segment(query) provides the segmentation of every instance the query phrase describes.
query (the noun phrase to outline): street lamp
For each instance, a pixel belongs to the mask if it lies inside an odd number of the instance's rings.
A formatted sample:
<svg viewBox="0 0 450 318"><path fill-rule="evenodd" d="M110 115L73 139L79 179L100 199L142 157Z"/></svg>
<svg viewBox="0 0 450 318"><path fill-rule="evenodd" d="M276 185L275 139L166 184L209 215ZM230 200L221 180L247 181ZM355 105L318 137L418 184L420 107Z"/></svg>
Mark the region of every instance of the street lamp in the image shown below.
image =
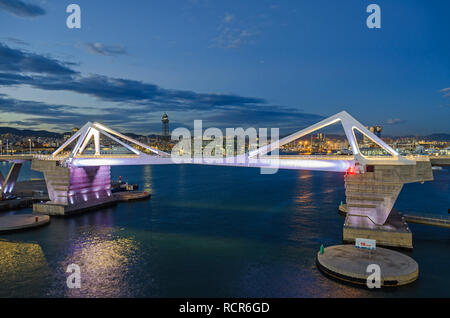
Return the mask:
<svg viewBox="0 0 450 318"><path fill-rule="evenodd" d="M9 145L9 141L7 138L7 146L6 151L6 155L8 155Z"/></svg>

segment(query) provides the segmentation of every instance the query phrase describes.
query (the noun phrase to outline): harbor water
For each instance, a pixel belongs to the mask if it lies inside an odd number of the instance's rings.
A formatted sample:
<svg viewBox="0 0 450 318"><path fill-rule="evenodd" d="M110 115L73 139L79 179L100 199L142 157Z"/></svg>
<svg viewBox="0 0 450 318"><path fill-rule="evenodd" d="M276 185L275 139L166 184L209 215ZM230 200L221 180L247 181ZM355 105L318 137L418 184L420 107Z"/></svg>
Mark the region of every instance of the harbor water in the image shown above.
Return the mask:
<svg viewBox="0 0 450 318"><path fill-rule="evenodd" d="M448 229L412 224L414 251L406 253L419 263L419 279L413 284L397 288L374 291L342 284L323 276L316 268L315 256L321 245L327 246L341 243L344 218L337 213L338 204L345 199L343 174L305 171L281 171L272 175L261 175L259 169L186 165L168 166L133 166L112 168L112 178L117 180L120 175L131 183L139 183L140 190L152 192L151 200L121 203L116 206L66 218L52 218L50 225L31 231L0 235L0 297L450 297L450 233ZM398 211L447 215L450 204L450 168L434 171L435 181L422 184L405 184L396 204ZM72 263L81 268L81 289L71 289L66 286L67 268ZM20 176L22 180L43 177L39 173L31 171L26 163ZM31 209L0 213L0 214L31 213ZM0 169L5 176L8 170L8 164L0 164Z"/></svg>

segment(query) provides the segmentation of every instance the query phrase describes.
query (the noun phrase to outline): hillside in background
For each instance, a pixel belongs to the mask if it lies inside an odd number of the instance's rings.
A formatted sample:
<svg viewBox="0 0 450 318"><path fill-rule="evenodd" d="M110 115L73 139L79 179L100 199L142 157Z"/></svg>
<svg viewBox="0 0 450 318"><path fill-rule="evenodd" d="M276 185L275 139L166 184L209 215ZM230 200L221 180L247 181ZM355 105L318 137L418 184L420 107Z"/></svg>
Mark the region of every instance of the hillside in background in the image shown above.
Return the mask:
<svg viewBox="0 0 450 318"><path fill-rule="evenodd" d="M53 132L51 132L44 130L37 130L19 129L8 127L0 127L0 134L12 134L14 135L28 137L28 136L39 137L60 138L62 137L62 134Z"/></svg>
<svg viewBox="0 0 450 318"><path fill-rule="evenodd" d="M30 136L37 137L60 138L65 134L59 133L42 130L38 130L20 129L9 127L0 127L0 134L7 134L7 133L26 137ZM429 141L450 141L450 134L444 133L435 133L430 135L424 136L419 136L419 138ZM333 139L344 139L346 135L334 134L326 134L327 137ZM139 134L129 133L124 134L135 139L143 136ZM161 135L152 134L148 137L157 137ZM384 137L398 138L398 136L381 136ZM416 136L401 136L404 137L418 137Z"/></svg>

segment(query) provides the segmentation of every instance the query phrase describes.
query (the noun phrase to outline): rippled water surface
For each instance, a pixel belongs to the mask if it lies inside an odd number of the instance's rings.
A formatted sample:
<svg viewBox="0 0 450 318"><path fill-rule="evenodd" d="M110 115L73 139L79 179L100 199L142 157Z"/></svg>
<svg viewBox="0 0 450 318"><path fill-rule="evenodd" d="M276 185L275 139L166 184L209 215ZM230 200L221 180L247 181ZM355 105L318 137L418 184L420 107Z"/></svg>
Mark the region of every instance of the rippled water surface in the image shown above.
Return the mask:
<svg viewBox="0 0 450 318"><path fill-rule="evenodd" d="M114 207L67 218L52 218L51 225L32 231L0 235L0 297L217 297L405 297L450 297L450 230L411 224L415 247L413 253L407 253L419 262L420 278L415 284L396 289L374 292L337 283L325 277L316 269L314 257L320 245L341 244L343 219L337 212L337 206L344 198L343 174L302 171L281 171L273 175L261 175L258 169L198 166L113 167L113 179L119 176L152 192L152 200L129 203L122 203ZM446 214L450 205L450 170L435 171L435 182L405 185L395 206L400 210ZM81 266L82 289L67 289L65 268L72 263ZM39 173L31 172L26 165L20 178L39 177ZM4 175L9 167L0 164L0 169ZM30 213L29 209L14 213Z"/></svg>

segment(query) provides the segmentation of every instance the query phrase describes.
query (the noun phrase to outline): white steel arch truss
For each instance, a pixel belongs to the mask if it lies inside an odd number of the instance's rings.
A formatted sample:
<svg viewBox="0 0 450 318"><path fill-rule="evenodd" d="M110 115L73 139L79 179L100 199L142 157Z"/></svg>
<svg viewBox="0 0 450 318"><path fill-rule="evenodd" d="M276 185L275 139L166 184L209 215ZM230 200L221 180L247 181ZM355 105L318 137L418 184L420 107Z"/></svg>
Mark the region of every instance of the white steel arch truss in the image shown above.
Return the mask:
<svg viewBox="0 0 450 318"><path fill-rule="evenodd" d="M346 111L342 111L300 131L274 142L249 153L249 158L259 158L263 157L272 151L278 149L282 146L298 139L315 131L339 122L341 123L350 146L356 161L357 161L361 164L365 164L370 160L361 153L355 134L355 130L358 131L391 155L393 160L400 161L404 164L413 164L413 162L401 156L398 152L393 149L377 136L371 132L359 122L350 115Z"/></svg>
<svg viewBox="0 0 450 318"><path fill-rule="evenodd" d="M159 157L171 157L168 153L155 149L136 140L113 130L97 122L94 123L88 122L78 131L59 147L51 156L54 157L61 153L69 145L76 141L75 145L69 156L72 158L83 154L87 146L92 139L94 140L95 154L96 156L100 156L100 139L102 135L114 141L136 155L141 156L148 156L148 155L133 147L130 144L133 144L148 150L152 153ZM128 144L119 139L120 137L130 143Z"/></svg>
<svg viewBox="0 0 450 318"><path fill-rule="evenodd" d="M342 111L298 132L243 155L243 163L233 157L229 163L228 159L221 165L240 166L251 166L255 167L276 165L277 167L289 169L300 169L330 171L346 171L350 166L356 163L361 167L360 171L364 173L363 166L374 164L415 165L415 160L407 160L345 111ZM88 122L52 154L53 159L69 145L76 141L75 145L69 156L68 161L80 166L87 165L123 165L146 164L174 164L170 154L153 148L109 128L99 123ZM309 158L303 159L301 155L296 158L281 158L277 156L267 155L282 146L320 129L336 123L341 123L353 154L351 159L346 158L322 160L324 158ZM135 154L136 158L118 156L111 158L102 158L100 151L100 139L102 135L116 142ZM390 156L385 158L369 156L365 156L361 153L355 134L356 130L390 154ZM90 156L82 156L87 146L92 139L94 140L95 152L94 158ZM146 149L155 155L149 155L132 146L133 145ZM192 159L188 159L182 163L195 163ZM202 159L201 163L208 163Z"/></svg>

